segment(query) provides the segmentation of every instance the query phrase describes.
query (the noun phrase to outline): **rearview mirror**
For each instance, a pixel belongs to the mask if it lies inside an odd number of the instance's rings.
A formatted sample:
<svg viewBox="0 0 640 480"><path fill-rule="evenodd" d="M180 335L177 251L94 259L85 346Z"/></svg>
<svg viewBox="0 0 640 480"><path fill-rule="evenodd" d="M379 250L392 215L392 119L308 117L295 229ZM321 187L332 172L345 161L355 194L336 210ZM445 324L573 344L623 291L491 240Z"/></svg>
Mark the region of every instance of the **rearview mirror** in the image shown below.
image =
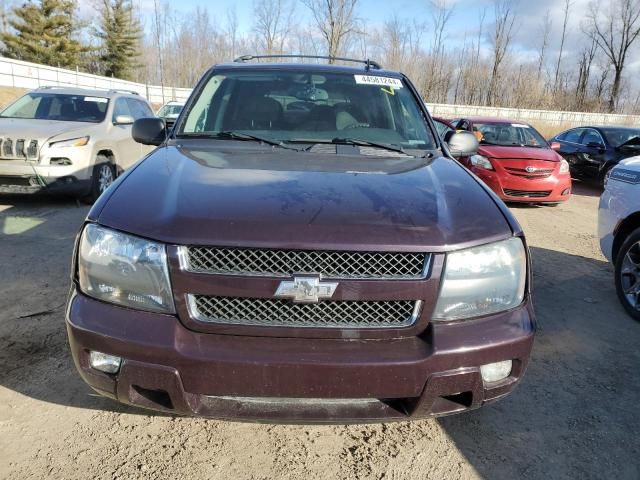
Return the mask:
<svg viewBox="0 0 640 480"><path fill-rule="evenodd" d="M561 149L561 144L558 142L554 141L549 144L549 145L551 149L557 151Z"/></svg>
<svg viewBox="0 0 640 480"><path fill-rule="evenodd" d="M152 145L156 146L160 145L165 141L167 132L164 120L156 117L144 118L136 120L133 124L132 131L132 137L137 142L146 145Z"/></svg>
<svg viewBox="0 0 640 480"><path fill-rule="evenodd" d="M134 123L134 119L132 116L126 115L119 115L115 117L113 124L116 125L130 125Z"/></svg>
<svg viewBox="0 0 640 480"><path fill-rule="evenodd" d="M479 147L479 143L476 137L473 133L465 131L453 133L448 139L448 145L450 153L454 158L467 157L474 155L477 153Z"/></svg>

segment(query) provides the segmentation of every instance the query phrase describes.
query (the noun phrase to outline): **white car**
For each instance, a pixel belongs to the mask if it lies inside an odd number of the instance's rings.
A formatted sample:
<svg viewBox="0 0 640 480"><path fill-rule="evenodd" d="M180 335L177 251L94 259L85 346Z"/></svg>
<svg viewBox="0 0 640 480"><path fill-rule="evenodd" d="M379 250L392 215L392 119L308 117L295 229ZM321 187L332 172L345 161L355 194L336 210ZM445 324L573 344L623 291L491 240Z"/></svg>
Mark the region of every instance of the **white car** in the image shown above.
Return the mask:
<svg viewBox="0 0 640 480"><path fill-rule="evenodd" d="M599 213L599 232L601 248L604 255L615 267L615 278L617 293L624 307L634 319L640 320L640 157L633 157L622 161L611 171L606 182L605 190L600 200Z"/></svg>
<svg viewBox="0 0 640 480"><path fill-rule="evenodd" d="M184 106L184 102L174 101L169 101L159 109L156 115L160 118L163 118L168 125L173 125L179 116Z"/></svg>
<svg viewBox="0 0 640 480"><path fill-rule="evenodd" d="M42 192L71 194L92 203L113 182L117 175L153 149L134 142L131 133L131 126L136 119L154 116L147 101L134 92L115 90L90 90L61 87L44 87L26 94L0 112L0 193L33 193Z"/></svg>

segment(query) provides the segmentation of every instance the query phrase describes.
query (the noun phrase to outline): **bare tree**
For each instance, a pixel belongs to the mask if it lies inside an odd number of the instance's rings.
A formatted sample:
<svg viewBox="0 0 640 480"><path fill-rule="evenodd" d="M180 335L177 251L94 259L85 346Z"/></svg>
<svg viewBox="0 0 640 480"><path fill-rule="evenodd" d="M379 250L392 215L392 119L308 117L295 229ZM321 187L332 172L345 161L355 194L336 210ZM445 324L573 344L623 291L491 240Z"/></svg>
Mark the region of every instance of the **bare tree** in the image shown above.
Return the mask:
<svg viewBox="0 0 640 480"><path fill-rule="evenodd" d="M277 54L281 54L285 51L285 46L292 28L292 20L295 10L293 4L287 0L256 0L254 4L254 12L255 17L253 31L257 34L260 49L267 55Z"/></svg>
<svg viewBox="0 0 640 480"><path fill-rule="evenodd" d="M592 66L597 50L597 45L595 37L592 32L585 32L585 35L590 39L590 43L582 49L578 65L578 78L576 86L576 105L580 111L584 108L590 79Z"/></svg>
<svg viewBox="0 0 640 480"><path fill-rule="evenodd" d="M510 0L494 0L494 9L495 21L494 30L490 38L493 49L493 66L486 98L486 103L491 106L495 104L498 87L500 72L500 68L509 48L512 38L512 34L516 16L513 10L514 6Z"/></svg>
<svg viewBox="0 0 640 480"><path fill-rule="evenodd" d="M301 0L311 11L315 23L323 38L326 43L328 57L335 57L339 55L350 36L358 32L355 10L359 0Z"/></svg>
<svg viewBox="0 0 640 480"><path fill-rule="evenodd" d="M563 27L562 31L560 47L557 62L555 71L554 84L554 91L558 91L558 86L560 71L561 62L566 38L566 31L568 20L569 15L569 11L573 3L572 0L564 0L564 8L563 10L564 14Z"/></svg>
<svg viewBox="0 0 640 480"><path fill-rule="evenodd" d="M608 58L613 68L614 76L608 106L610 112L615 111L619 98L622 75L627 59L628 52L640 33L640 0L610 0L609 8L603 14L599 9L599 4L594 2L590 3L590 9L587 19L594 33L595 40L598 46Z"/></svg>
<svg viewBox="0 0 640 480"><path fill-rule="evenodd" d="M537 74L538 80L541 76L545 61L545 57L549 44L549 40L552 27L551 12L547 10L542 20L542 24L541 41L540 50L538 60Z"/></svg>

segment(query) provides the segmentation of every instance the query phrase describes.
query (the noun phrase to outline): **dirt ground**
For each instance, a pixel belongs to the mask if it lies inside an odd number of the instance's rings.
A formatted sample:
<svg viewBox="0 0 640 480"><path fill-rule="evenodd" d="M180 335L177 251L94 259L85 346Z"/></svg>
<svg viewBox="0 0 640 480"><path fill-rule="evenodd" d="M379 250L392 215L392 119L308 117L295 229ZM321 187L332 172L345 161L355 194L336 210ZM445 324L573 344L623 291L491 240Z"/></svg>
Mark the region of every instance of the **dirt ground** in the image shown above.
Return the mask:
<svg viewBox="0 0 640 480"><path fill-rule="evenodd" d="M535 303L540 328L530 366L522 385L507 399L474 412L451 417L398 424L358 426L272 426L153 415L96 396L78 377L68 352L63 316L73 238L88 210L69 200L0 197L0 478L21 479L331 479L485 479L640 478L640 446L638 404L640 389L640 326L625 315L614 294L612 270L599 253L596 235L597 191L577 185L577 193L568 204L557 207L513 207L533 247Z"/></svg>

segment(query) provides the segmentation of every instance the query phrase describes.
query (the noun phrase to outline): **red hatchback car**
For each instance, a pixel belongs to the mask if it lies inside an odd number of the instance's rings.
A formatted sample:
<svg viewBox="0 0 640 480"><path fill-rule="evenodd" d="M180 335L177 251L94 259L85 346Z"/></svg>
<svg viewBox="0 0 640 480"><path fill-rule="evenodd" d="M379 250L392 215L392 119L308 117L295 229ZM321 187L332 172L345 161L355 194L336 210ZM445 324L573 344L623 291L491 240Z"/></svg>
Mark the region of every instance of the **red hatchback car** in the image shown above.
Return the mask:
<svg viewBox="0 0 640 480"><path fill-rule="evenodd" d="M528 202L556 204L570 199L572 185L568 162L552 149L543 136L530 125L520 122L496 118L474 117L454 120L451 122L457 130L466 130L475 133L480 142L480 147L476 155L459 159L462 163L485 182L505 202Z"/></svg>

